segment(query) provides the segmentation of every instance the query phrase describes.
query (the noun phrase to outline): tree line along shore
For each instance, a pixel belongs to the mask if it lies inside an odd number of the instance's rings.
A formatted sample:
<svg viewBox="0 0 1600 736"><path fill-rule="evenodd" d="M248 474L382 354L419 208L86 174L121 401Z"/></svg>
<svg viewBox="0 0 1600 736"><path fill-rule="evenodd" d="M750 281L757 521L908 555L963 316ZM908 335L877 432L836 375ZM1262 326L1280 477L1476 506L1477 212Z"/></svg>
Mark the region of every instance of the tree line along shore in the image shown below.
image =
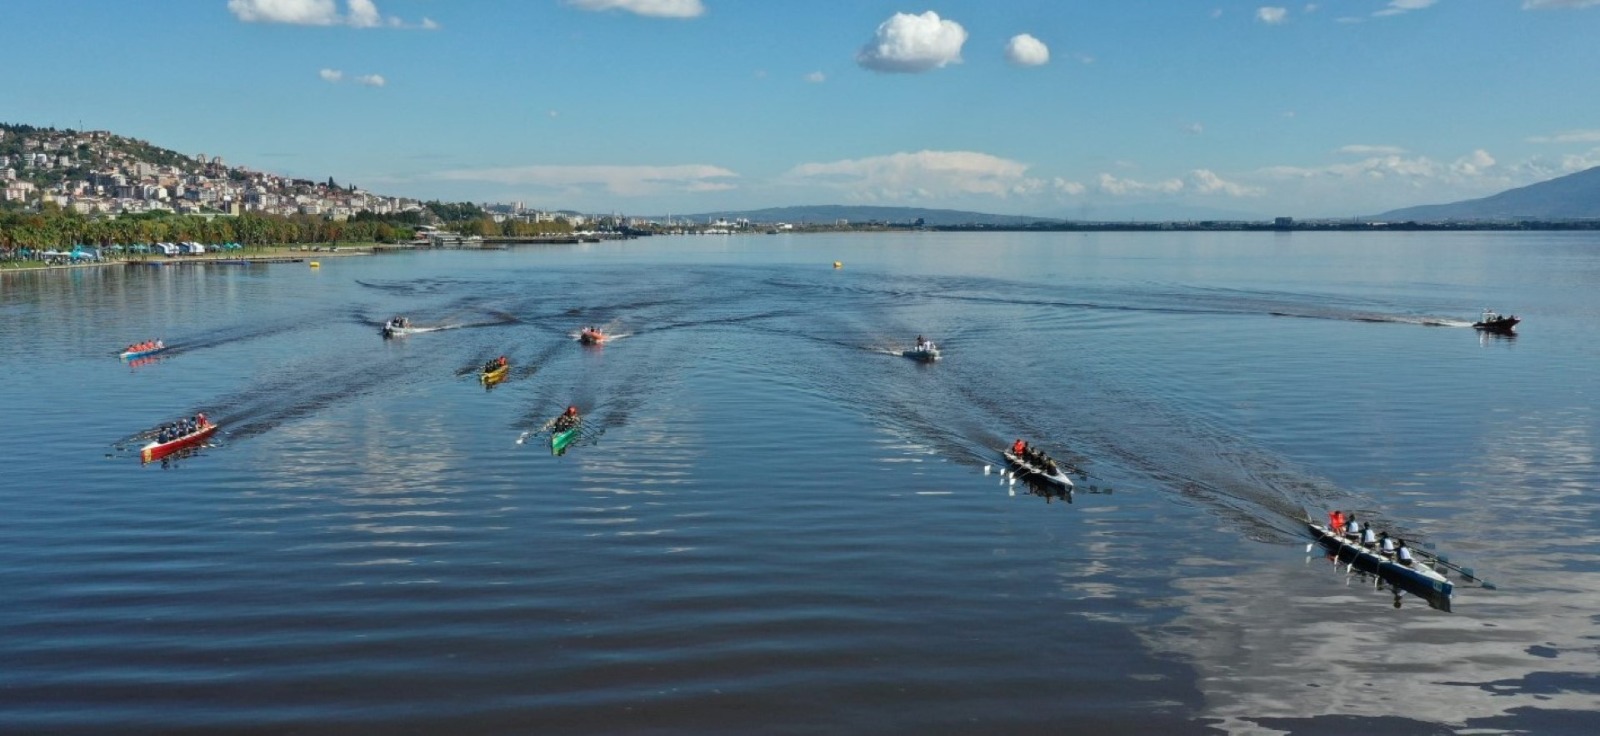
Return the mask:
<svg viewBox="0 0 1600 736"><path fill-rule="evenodd" d="M343 220L313 215L282 215L247 213L242 215L146 213L111 217L86 217L71 211L47 206L37 211L0 212L0 268L38 267L50 259L42 253L92 250L98 258L135 258L147 255L136 250L162 243L236 244L244 249L340 246L355 243L382 245L403 244L414 240L421 225L438 222L465 236L532 237L570 235L573 227L567 221L531 222L508 220L498 223L480 210L464 213L454 221L413 212L382 216L364 212Z"/></svg>

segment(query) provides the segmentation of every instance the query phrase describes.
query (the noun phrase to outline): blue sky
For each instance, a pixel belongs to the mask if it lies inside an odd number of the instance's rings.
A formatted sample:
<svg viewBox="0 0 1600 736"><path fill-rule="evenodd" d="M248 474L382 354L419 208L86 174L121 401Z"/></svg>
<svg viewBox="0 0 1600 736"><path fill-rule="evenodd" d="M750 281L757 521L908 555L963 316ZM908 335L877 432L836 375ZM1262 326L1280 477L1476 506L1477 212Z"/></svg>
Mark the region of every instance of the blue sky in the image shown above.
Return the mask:
<svg viewBox="0 0 1600 736"><path fill-rule="evenodd" d="M521 201L530 207L650 215L807 204L880 204L1070 217L1231 212L1256 215L1341 216L1481 196L1600 164L1600 0L1348 0L1287 4L1214 0L368 0L8 0L0 5L7 46L0 82L0 121L107 130L266 171L357 184L375 192L446 200Z"/></svg>

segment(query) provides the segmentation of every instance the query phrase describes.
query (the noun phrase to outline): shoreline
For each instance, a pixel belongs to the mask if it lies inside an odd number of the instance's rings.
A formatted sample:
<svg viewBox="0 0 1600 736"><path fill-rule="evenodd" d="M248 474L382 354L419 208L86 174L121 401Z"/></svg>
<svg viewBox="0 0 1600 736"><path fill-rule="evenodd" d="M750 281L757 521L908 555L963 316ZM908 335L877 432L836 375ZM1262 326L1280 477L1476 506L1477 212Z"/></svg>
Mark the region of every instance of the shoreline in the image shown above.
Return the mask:
<svg viewBox="0 0 1600 736"><path fill-rule="evenodd" d="M120 266L137 266L160 267L220 262L229 263L243 262L264 264L301 262L311 260L373 255L391 250L409 250L407 246L376 243L330 246L307 245L285 246L261 246L241 251L169 256L156 254L140 254L93 262L44 265L0 268L0 276L13 273L26 273Z"/></svg>

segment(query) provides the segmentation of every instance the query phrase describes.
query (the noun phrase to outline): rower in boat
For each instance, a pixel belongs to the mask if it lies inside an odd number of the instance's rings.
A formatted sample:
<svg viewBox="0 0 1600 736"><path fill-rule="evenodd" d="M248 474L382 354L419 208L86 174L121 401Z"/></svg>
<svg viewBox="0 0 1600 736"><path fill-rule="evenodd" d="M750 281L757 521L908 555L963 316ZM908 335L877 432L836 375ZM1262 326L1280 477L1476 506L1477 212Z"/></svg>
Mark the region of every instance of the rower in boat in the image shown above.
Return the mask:
<svg viewBox="0 0 1600 736"><path fill-rule="evenodd" d="M1395 555L1397 562L1408 567L1414 566L1414 558L1404 539L1400 539L1396 545L1395 550Z"/></svg>
<svg viewBox="0 0 1600 736"><path fill-rule="evenodd" d="M552 431L557 432L562 432L574 428L581 422L581 418L575 406L569 406L565 412L554 420L552 426Z"/></svg>

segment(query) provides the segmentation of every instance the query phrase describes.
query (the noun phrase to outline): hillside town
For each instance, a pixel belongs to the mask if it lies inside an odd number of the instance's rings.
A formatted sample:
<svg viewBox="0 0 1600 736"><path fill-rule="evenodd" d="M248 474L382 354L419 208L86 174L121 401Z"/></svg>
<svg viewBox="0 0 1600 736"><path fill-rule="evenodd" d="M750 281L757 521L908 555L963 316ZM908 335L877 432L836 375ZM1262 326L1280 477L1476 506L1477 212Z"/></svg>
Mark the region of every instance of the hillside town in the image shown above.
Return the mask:
<svg viewBox="0 0 1600 736"><path fill-rule="evenodd" d="M245 213L322 216L342 221L364 211L382 216L423 210L423 202L374 194L357 188L293 178L227 165L222 157L199 154L191 158L104 131L80 131L0 125L0 202L34 209L49 203L83 215L152 213L241 215Z"/></svg>

